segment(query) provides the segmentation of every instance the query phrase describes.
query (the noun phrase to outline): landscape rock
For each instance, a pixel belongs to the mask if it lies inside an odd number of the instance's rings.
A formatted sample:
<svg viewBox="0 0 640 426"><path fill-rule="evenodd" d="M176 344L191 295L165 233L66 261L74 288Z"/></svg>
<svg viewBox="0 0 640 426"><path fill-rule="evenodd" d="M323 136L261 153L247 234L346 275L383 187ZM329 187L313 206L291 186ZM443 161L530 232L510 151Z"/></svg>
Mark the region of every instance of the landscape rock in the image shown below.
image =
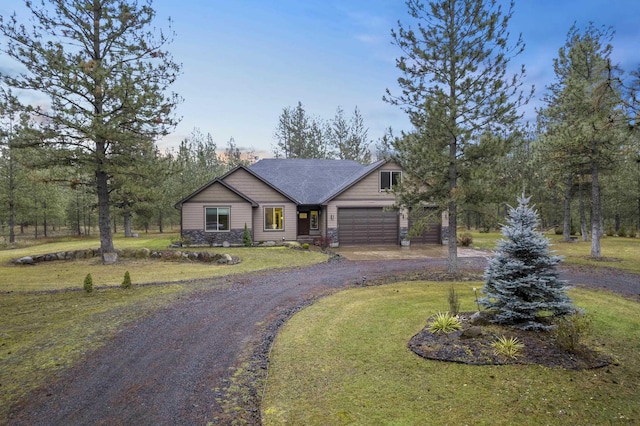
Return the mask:
<svg viewBox="0 0 640 426"><path fill-rule="evenodd" d="M463 330L460 336L460 338L474 338L478 337L482 335L482 331L481 327L477 326L472 326Z"/></svg>
<svg viewBox="0 0 640 426"><path fill-rule="evenodd" d="M493 313L489 311L479 311L472 314L469 320L469 323L473 325L488 325L491 321L493 317Z"/></svg>

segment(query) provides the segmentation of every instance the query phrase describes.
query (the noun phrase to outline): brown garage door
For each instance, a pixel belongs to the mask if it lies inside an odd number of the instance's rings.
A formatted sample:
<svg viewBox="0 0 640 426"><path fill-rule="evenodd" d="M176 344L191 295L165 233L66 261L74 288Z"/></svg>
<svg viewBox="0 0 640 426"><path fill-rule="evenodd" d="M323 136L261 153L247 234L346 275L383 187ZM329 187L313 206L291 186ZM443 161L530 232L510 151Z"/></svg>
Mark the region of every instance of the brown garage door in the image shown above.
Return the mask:
<svg viewBox="0 0 640 426"><path fill-rule="evenodd" d="M398 214L394 211L385 211L382 207L376 208L340 208L338 212L338 236L340 245L395 245L399 244L398 230L399 226L398 221Z"/></svg>
<svg viewBox="0 0 640 426"><path fill-rule="evenodd" d="M411 238L410 240L413 245L415 243L420 244L441 244L441 224L439 218L439 213L435 210L429 209L425 209L425 220L427 221L427 225L423 229L422 234ZM410 215L409 222L409 228L411 231L414 221L418 219Z"/></svg>

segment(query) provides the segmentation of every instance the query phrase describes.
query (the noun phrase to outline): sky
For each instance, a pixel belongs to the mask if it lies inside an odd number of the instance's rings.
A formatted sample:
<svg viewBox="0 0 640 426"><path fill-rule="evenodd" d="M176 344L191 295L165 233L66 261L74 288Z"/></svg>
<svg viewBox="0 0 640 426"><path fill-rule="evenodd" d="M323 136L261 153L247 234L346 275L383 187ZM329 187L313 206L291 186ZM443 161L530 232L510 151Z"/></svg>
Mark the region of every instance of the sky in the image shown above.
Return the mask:
<svg viewBox="0 0 640 426"><path fill-rule="evenodd" d="M411 129L408 119L399 107L385 103L382 98L387 88L398 95L397 79L401 75L394 63L401 53L398 47L392 44L391 31L399 22L409 22L405 1L398 0L153 0L153 6L157 13L156 26L167 30L170 16L175 38L168 48L176 62L182 64L182 74L172 89L184 99L176 110L181 121L172 134L159 141L159 147L167 149L174 148L196 128L210 134L221 150L232 136L240 150L254 150L259 157L269 157L276 142L273 136L282 110L301 102L309 115L326 120L333 118L339 106L350 117L355 107L360 110L370 139L375 142L389 126L397 133ZM508 30L516 37L520 33L526 46L523 54L513 59L514 67L524 64L527 72L525 87L536 86L535 98L523 110L525 117L532 120L548 85L554 81L553 60L564 43L570 27L575 23L582 29L591 21L597 26L612 26L615 31L612 59L627 71L640 69L640 0L517 0ZM24 17L19 1L13 0L0 3L0 14L5 16L16 10ZM498 0L505 8L509 0Z"/></svg>

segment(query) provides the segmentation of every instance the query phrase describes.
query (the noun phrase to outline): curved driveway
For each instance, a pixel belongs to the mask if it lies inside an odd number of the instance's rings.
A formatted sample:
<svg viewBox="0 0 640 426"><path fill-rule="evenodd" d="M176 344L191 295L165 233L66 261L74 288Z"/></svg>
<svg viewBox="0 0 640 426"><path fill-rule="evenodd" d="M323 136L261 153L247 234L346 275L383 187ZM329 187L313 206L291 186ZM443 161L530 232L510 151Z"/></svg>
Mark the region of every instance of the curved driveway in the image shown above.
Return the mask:
<svg viewBox="0 0 640 426"><path fill-rule="evenodd" d="M232 380L233 368L249 358L249 352L259 345L265 334L265 324L274 323L278 317L319 297L353 285L361 285L363 281L380 281L395 275L416 272L426 273L446 271L446 259L440 258L364 261L334 261L304 268L212 280L212 289L195 293L159 311L122 331L104 347L87 356L86 360L71 369L59 380L32 394L28 400L13 408L9 424L24 425L170 425L227 424L231 419L219 402L226 397L225 390ZM487 263L485 257L460 257L460 266L464 269L480 269ZM244 411L254 409L252 417L243 419L253 422L259 422L259 414L255 411L257 400L254 392L247 403L254 407L241 407Z"/></svg>

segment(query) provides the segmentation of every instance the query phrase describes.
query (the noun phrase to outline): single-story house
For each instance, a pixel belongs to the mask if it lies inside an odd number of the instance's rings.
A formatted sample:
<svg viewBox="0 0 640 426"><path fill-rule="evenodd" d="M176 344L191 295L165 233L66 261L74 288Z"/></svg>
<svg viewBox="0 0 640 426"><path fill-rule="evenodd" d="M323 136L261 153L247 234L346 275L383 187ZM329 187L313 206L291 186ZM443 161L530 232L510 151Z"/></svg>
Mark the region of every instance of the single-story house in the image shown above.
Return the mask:
<svg viewBox="0 0 640 426"><path fill-rule="evenodd" d="M243 232L246 224L254 242L271 241L291 241L310 242L322 238L333 246L362 245L398 245L406 238L410 223L409 215L403 210L390 210L396 198L390 188L402 178L402 170L399 165L382 160L366 166L351 160L305 159L263 159L248 167L238 166L222 176L213 180L178 202L175 207L181 210L181 236L196 244L220 245L226 242L233 245L242 243ZM431 224L422 235L411 239L412 243L442 244L443 229L447 224L438 220Z"/></svg>

